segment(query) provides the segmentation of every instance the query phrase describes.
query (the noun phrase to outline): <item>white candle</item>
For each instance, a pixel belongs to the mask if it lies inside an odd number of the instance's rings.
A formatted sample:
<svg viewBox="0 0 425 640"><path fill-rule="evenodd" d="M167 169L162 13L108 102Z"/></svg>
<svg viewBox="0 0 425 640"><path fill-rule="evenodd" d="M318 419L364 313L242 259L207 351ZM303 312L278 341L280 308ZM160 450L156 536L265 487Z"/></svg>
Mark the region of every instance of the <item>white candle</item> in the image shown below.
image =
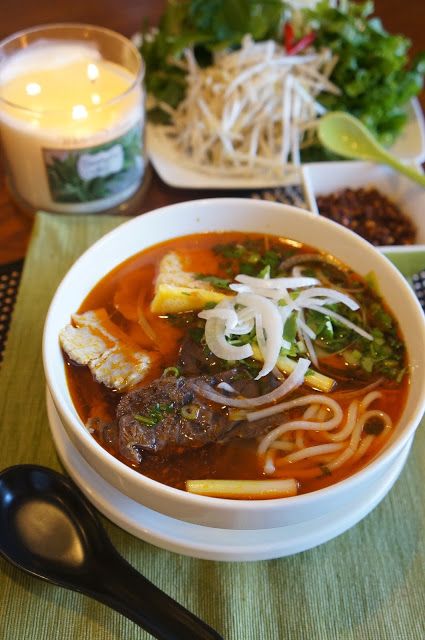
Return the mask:
<svg viewBox="0 0 425 640"><path fill-rule="evenodd" d="M77 212L86 213L110 209L129 198L139 187L144 172L143 149L144 105L143 89L139 78L123 66L104 58L95 44L83 41L41 39L6 57L0 66L0 131L3 149L12 189L30 208L64 212Z"/></svg>

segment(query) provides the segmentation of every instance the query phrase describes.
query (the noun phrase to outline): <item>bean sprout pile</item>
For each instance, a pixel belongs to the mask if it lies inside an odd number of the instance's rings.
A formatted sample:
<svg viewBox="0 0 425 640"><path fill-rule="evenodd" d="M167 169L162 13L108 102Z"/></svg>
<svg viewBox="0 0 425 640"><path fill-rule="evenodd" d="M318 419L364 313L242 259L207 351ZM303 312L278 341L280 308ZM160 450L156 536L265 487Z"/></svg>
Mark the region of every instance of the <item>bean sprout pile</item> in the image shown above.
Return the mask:
<svg viewBox="0 0 425 640"><path fill-rule="evenodd" d="M318 98L321 92L339 93L339 89L328 80L337 59L327 50L307 52L303 55L287 55L282 47L272 40L256 43L247 35L238 51L217 53L213 65L203 68L199 67L191 50L186 50L184 67L187 72L187 96L175 110L163 102L159 105L170 115L172 123L165 131L172 138L177 148L186 158L186 164L208 173L241 176L268 173L278 176L294 173L300 164L300 149L312 143L317 120L325 111Z"/></svg>

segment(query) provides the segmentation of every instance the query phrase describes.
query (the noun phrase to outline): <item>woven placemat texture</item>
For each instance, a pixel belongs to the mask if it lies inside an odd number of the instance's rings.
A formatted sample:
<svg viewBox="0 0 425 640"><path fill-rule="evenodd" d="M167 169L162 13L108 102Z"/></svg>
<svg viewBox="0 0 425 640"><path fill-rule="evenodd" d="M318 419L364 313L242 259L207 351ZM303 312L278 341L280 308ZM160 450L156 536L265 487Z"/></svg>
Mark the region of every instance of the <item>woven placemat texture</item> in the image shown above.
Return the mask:
<svg viewBox="0 0 425 640"><path fill-rule="evenodd" d="M425 631L425 428L420 428L406 466L392 491L375 510L353 529L320 547L287 558L249 563L225 563L188 558L162 550L131 536L104 519L108 533L121 554L150 580L214 627L228 640L424 640ZM0 451L0 469L18 463L38 463L61 470L50 435L45 404L45 388L41 352L42 329L49 303L61 278L76 258L100 236L120 223L123 219L98 216L76 217L38 214L28 255L25 264L0 377L1 444ZM0 640L143 640L151 637L127 619L82 595L61 589L23 574L0 558Z"/></svg>

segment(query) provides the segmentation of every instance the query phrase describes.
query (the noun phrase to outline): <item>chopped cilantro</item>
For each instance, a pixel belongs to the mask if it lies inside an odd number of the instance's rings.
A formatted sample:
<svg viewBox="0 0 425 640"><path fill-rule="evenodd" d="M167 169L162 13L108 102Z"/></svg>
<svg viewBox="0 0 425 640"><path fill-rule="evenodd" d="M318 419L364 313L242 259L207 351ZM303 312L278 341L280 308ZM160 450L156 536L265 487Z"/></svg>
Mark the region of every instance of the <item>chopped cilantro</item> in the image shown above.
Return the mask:
<svg viewBox="0 0 425 640"><path fill-rule="evenodd" d="M215 288L222 289L228 289L231 281L227 279L212 275L200 274L196 274L196 279L207 282L214 286Z"/></svg>
<svg viewBox="0 0 425 640"><path fill-rule="evenodd" d="M217 304L217 303L212 301L207 301L204 307L204 310L209 310L215 308L215 307Z"/></svg>
<svg viewBox="0 0 425 640"><path fill-rule="evenodd" d="M283 335L283 339L292 345L295 341L297 333L297 317L295 313L291 313L291 314L286 321L284 326Z"/></svg>
<svg viewBox="0 0 425 640"><path fill-rule="evenodd" d="M174 407L173 403L156 403L151 407L150 407L145 415L138 414L134 414L134 419L143 424L147 426L154 426L160 422L165 416L173 411Z"/></svg>
<svg viewBox="0 0 425 640"><path fill-rule="evenodd" d="M193 340L198 343L201 343L202 339L204 335L204 329L200 327L191 327L189 330L189 334L192 339Z"/></svg>

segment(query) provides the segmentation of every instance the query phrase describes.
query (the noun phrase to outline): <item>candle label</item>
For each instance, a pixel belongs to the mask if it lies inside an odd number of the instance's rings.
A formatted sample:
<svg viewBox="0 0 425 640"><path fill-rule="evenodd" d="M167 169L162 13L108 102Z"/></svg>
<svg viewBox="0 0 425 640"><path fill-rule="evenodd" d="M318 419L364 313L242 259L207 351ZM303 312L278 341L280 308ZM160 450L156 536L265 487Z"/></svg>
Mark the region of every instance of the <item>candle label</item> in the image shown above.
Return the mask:
<svg viewBox="0 0 425 640"><path fill-rule="evenodd" d="M100 145L76 149L43 149L43 156L52 200L59 203L75 203L90 202L107 198L128 190L140 181L143 174L142 124L138 123L125 134L108 142Z"/></svg>

